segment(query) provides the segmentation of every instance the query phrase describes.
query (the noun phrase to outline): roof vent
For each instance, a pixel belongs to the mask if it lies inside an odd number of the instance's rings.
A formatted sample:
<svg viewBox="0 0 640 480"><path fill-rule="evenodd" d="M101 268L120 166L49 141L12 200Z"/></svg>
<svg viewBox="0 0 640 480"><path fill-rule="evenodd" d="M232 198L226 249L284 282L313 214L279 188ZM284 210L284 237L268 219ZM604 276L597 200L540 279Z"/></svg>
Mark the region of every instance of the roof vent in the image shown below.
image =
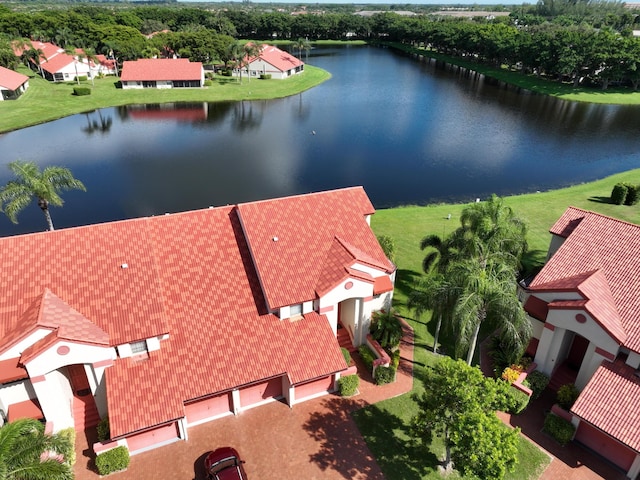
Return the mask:
<svg viewBox="0 0 640 480"><path fill-rule="evenodd" d="M127 269L129 267L127 263L123 263L122 265L121 263L121 268L123 269Z"/></svg>
<svg viewBox="0 0 640 480"><path fill-rule="evenodd" d="M279 240L277 236L275 236L272 238L273 242L277 242Z"/></svg>

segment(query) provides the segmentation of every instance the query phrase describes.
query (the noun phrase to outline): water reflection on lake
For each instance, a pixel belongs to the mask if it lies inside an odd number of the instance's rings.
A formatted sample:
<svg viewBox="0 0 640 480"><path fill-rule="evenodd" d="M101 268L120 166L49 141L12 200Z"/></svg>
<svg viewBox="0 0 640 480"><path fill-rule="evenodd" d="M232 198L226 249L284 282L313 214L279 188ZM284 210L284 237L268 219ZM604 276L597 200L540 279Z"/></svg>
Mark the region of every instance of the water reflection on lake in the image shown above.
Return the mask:
<svg viewBox="0 0 640 480"><path fill-rule="evenodd" d="M383 49L371 47L315 49L308 62L332 72L332 79L305 93L281 100L118 107L82 114L0 136L1 164L16 159L33 159L43 166L57 164L69 167L87 186L88 193L67 192L65 208L52 210L53 220L60 227L185 210L354 185L364 185L376 207L444 201L466 201L493 193L506 194L549 189L599 178L620 171L640 167L640 108L576 103L516 91L461 69L417 60ZM22 213L17 227L0 218L0 235L44 229L40 211L34 206ZM0 167L0 184L10 179L8 169Z"/></svg>

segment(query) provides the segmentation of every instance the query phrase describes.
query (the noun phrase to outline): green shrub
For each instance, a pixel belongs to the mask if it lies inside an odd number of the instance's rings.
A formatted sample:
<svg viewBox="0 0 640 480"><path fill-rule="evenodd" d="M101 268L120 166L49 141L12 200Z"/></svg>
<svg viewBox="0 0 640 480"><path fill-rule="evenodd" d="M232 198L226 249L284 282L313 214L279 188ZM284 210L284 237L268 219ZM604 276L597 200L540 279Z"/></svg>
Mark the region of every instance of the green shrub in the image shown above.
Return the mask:
<svg viewBox="0 0 640 480"><path fill-rule="evenodd" d="M633 185L627 184L627 194L624 203L629 206L637 204L640 199L640 185Z"/></svg>
<svg viewBox="0 0 640 480"><path fill-rule="evenodd" d="M372 322L370 331L373 338L384 348L392 350L398 347L402 338L403 333L402 329L402 325L400 321L396 316L393 310L389 309L388 311L383 310L377 311L372 313Z"/></svg>
<svg viewBox="0 0 640 480"><path fill-rule="evenodd" d="M359 378L356 374L339 377L338 383L340 395L344 397L348 397L356 394L359 384Z"/></svg>
<svg viewBox="0 0 640 480"><path fill-rule="evenodd" d="M271 74L260 74L260 77L258 78L265 80L273 78Z"/></svg>
<svg viewBox="0 0 640 480"><path fill-rule="evenodd" d="M508 413L512 414L517 415L523 412L527 407L531 398L525 393L519 390L514 387L511 387L509 393L509 398Z"/></svg>
<svg viewBox="0 0 640 480"><path fill-rule="evenodd" d="M385 235L381 235L376 237L382 249L386 256L391 262L395 262L395 243L392 237Z"/></svg>
<svg viewBox="0 0 640 480"><path fill-rule="evenodd" d="M567 444L573 437L575 430L575 428L572 423L551 413L549 413L544 420L543 431L551 436L559 443L563 446Z"/></svg>
<svg viewBox="0 0 640 480"><path fill-rule="evenodd" d="M78 75L77 80L81 82L86 82L88 79L89 78L85 75L81 76L79 76Z"/></svg>
<svg viewBox="0 0 640 480"><path fill-rule="evenodd" d="M382 385L386 384L391 383L395 380L395 370L391 367L386 367L380 366L376 368L374 375L374 380L377 385Z"/></svg>
<svg viewBox="0 0 640 480"><path fill-rule="evenodd" d="M60 452L63 456L65 461L72 466L75 464L76 460L75 445L76 433L74 427L68 427L70 428L63 429L58 432L58 435L66 440L63 445Z"/></svg>
<svg viewBox="0 0 640 480"><path fill-rule="evenodd" d="M224 70L220 73L224 76L231 77L233 73L231 69L226 69L227 70Z"/></svg>
<svg viewBox="0 0 640 480"><path fill-rule="evenodd" d="M90 87L78 86L74 86L73 90L73 94L77 96L81 96L90 95L91 93L91 89Z"/></svg>
<svg viewBox="0 0 640 480"><path fill-rule="evenodd" d="M350 351L343 347L341 347L341 351L346 362L347 366L351 365L351 356Z"/></svg>
<svg viewBox="0 0 640 480"><path fill-rule="evenodd" d="M577 388L573 383L562 385L558 390L557 395L557 403L565 410L569 411L579 396L579 392Z"/></svg>
<svg viewBox="0 0 640 480"><path fill-rule="evenodd" d="M110 429L109 420L107 416L98 423L97 428L97 436L99 442L103 442L110 439Z"/></svg>
<svg viewBox="0 0 640 480"><path fill-rule="evenodd" d="M366 343L358 347L358 352L365 365L370 372L373 368L373 361L377 358L374 353L371 349Z"/></svg>
<svg viewBox="0 0 640 480"><path fill-rule="evenodd" d="M129 452L127 448L123 446L119 446L117 447L97 455L95 461L98 472L101 475L107 475L114 472L124 470L128 467L130 460Z"/></svg>
<svg viewBox="0 0 640 480"><path fill-rule="evenodd" d="M618 183L613 187L611 195L611 202L616 205L622 205L625 203L628 192L628 188L626 184L622 183Z"/></svg>
<svg viewBox="0 0 640 480"><path fill-rule="evenodd" d="M528 375L526 379L525 383L532 391L532 399L538 399L548 385L549 381L549 377L541 372L535 370Z"/></svg>
<svg viewBox="0 0 640 480"><path fill-rule="evenodd" d="M208 87L213 85L213 81L209 79L206 79L204 82L204 86Z"/></svg>
<svg viewBox="0 0 640 480"><path fill-rule="evenodd" d="M400 350L398 349L392 352L391 356L392 364L392 368L394 368L394 370L397 370L399 366L400 358Z"/></svg>
<svg viewBox="0 0 640 480"><path fill-rule="evenodd" d="M494 377L499 378L507 367L520 364L523 354L523 349L515 348L512 343L498 335L493 335L490 340L489 354L493 361Z"/></svg>

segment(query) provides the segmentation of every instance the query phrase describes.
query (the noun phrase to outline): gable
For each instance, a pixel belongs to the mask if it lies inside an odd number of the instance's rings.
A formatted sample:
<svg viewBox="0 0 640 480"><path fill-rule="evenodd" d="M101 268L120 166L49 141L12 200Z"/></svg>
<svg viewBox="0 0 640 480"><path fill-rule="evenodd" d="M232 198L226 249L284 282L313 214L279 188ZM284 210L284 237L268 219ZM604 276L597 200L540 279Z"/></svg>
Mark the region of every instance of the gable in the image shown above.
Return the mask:
<svg viewBox="0 0 640 480"><path fill-rule="evenodd" d="M0 87L10 90L16 90L22 85L29 80L29 77L4 67L0 66Z"/></svg>
<svg viewBox="0 0 640 480"><path fill-rule="evenodd" d="M616 337L623 340L623 345L634 351L640 351L640 278L634 272L640 271L640 227L635 225L590 212L570 209L562 221L554 226L558 232L569 232L566 239L531 283L529 288L533 291L547 291L555 289L570 289L580 288L584 291L582 297L590 300L588 307L601 324L611 331ZM581 215L582 219L576 225L574 220Z"/></svg>

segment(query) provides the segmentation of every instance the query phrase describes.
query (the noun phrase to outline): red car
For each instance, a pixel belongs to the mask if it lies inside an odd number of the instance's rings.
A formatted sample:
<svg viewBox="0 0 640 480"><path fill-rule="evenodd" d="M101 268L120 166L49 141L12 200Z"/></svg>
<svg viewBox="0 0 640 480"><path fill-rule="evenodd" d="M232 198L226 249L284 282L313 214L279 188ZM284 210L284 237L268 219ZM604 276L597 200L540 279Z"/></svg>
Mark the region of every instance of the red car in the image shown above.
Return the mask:
<svg viewBox="0 0 640 480"><path fill-rule="evenodd" d="M205 470L207 474L207 478L211 480L247 480L247 477L242 466L244 462L240 458L238 452L234 449L230 447L222 447L208 454L205 458Z"/></svg>

